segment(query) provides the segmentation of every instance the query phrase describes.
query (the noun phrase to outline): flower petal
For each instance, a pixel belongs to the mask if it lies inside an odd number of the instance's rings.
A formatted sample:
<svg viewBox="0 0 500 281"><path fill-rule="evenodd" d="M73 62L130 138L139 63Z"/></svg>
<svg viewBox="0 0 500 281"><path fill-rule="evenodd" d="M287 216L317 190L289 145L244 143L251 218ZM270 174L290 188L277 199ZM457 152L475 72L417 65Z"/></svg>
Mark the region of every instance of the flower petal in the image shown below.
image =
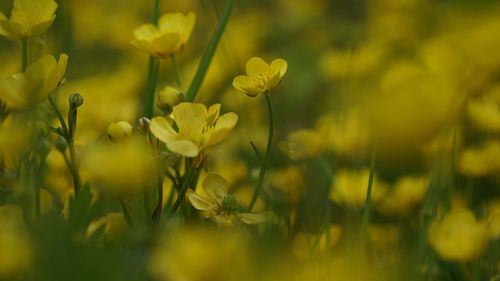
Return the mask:
<svg viewBox="0 0 500 281"><path fill-rule="evenodd" d="M151 132L154 136L160 140L165 143L168 143L176 140L177 133L176 133L172 127L171 122L169 122L169 120L164 117L160 116L159 116L152 119L151 120L149 126Z"/></svg>
<svg viewBox="0 0 500 281"><path fill-rule="evenodd" d="M217 208L216 204L207 200L203 198L197 194L191 189L188 189L187 193L186 195L192 206L198 210L207 211L213 210Z"/></svg>
<svg viewBox="0 0 500 281"><path fill-rule="evenodd" d="M271 74L273 74L273 75L277 72L279 73L280 77L280 78L284 76L287 70L287 61L283 59L276 59L274 60L273 60L270 66L271 70Z"/></svg>
<svg viewBox="0 0 500 281"><path fill-rule="evenodd" d="M267 213L257 213L259 214L253 213L242 213L238 214L238 218L244 223L249 224L258 224L266 222L270 218L270 214L266 212Z"/></svg>
<svg viewBox="0 0 500 281"><path fill-rule="evenodd" d="M252 84L248 77L244 75L240 75L240 76L235 77L233 81L233 87L237 89L238 90L243 92L249 96L254 97L263 92L263 90L256 87Z"/></svg>
<svg viewBox="0 0 500 281"><path fill-rule="evenodd" d="M206 123L207 121L207 126L212 126L219 117L221 105L217 103L209 107L208 110L207 114L207 118Z"/></svg>
<svg viewBox="0 0 500 281"><path fill-rule="evenodd" d="M253 58L249 59L246 65L246 72L248 76L254 75L261 72L266 73L270 73L270 67L265 61L258 57L251 57Z"/></svg>
<svg viewBox="0 0 500 281"><path fill-rule="evenodd" d="M211 198L215 200L220 204L221 204L223 199L227 196L227 183L225 179L219 175L218 174L210 173L205 178L203 182L203 187L207 195Z"/></svg>
<svg viewBox="0 0 500 281"><path fill-rule="evenodd" d="M210 135L208 139L204 145L204 147L208 147L217 144L226 138L229 133L233 130L238 121L238 115L232 112L223 115L218 119L213 130Z"/></svg>
<svg viewBox="0 0 500 281"><path fill-rule="evenodd" d="M199 143L200 142L203 130L206 124L207 109L206 109L205 105L198 103L193 103L183 102L173 107L172 113L175 121L179 129L179 135L183 138L187 139L195 143Z"/></svg>
<svg viewBox="0 0 500 281"><path fill-rule="evenodd" d="M170 141L166 143L168 149L176 153L186 157L195 157L199 154L200 150L198 146L192 142L188 140L173 140L175 141Z"/></svg>

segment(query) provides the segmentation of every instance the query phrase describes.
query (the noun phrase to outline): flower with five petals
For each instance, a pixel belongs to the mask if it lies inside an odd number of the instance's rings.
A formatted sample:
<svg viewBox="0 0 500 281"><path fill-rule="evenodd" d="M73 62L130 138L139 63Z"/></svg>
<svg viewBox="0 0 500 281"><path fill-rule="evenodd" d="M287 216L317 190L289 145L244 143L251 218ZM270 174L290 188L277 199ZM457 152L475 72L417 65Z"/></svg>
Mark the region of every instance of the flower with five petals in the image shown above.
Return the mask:
<svg viewBox="0 0 500 281"><path fill-rule="evenodd" d="M249 96L254 97L260 94L267 94L273 88L277 87L281 82L287 70L287 62L282 59L276 59L272 61L270 65L260 58L258 57L253 57L246 63L246 75L241 75L234 78L233 83L234 87Z"/></svg>
<svg viewBox="0 0 500 281"><path fill-rule="evenodd" d="M28 37L35 37L45 32L52 24L55 18L55 12L57 8L57 3L53 0L14 0L13 9L9 20L4 14L0 12L0 34L11 40L21 40Z"/></svg>
<svg viewBox="0 0 500 281"><path fill-rule="evenodd" d="M193 207L199 210L210 212L210 216L217 224L229 226L233 225L236 219L238 219L242 222L248 224L258 224L267 221L269 216L268 213L246 213L244 207L238 202L236 196L228 194L228 184L224 178L217 174L208 174L203 181L203 188L207 196L206 198L199 195L190 189L187 192L187 197Z"/></svg>
<svg viewBox="0 0 500 281"><path fill-rule="evenodd" d="M149 126L151 133L161 141L165 143L168 149L173 152L186 157L196 157L203 150L220 142L232 131L238 120L238 116L232 112L219 116L220 108L220 104L211 105L207 110L206 105L199 103L182 102L173 107L172 112L172 118L159 116L152 119ZM174 122L177 129L174 129Z"/></svg>

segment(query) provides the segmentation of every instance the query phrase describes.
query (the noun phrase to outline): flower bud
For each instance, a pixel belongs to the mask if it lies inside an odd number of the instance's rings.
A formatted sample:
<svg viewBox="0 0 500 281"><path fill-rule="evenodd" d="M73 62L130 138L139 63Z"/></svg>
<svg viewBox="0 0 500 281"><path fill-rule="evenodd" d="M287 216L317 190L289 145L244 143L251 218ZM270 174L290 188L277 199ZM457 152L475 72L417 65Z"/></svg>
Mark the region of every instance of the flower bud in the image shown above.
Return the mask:
<svg viewBox="0 0 500 281"><path fill-rule="evenodd" d="M137 130L141 133L145 134L149 133L149 128L150 120L146 117L141 117L138 121L137 126Z"/></svg>
<svg viewBox="0 0 500 281"><path fill-rule="evenodd" d="M84 101L83 97L78 93L74 93L69 96L69 103L71 108L76 108L82 105Z"/></svg>
<svg viewBox="0 0 500 281"><path fill-rule="evenodd" d="M168 86L158 93L157 98L157 104L160 109L166 112L169 112L173 109L171 108L184 100L184 95L177 89L173 87Z"/></svg>
<svg viewBox="0 0 500 281"><path fill-rule="evenodd" d="M128 122L124 121L120 121L118 122L112 123L109 125L107 130L109 138L113 141L118 141L122 139L126 138L132 135L133 128Z"/></svg>
<svg viewBox="0 0 500 281"><path fill-rule="evenodd" d="M68 144L66 139L64 137L60 136L58 136L55 142L55 145L56 149L62 152L64 152L66 149Z"/></svg>

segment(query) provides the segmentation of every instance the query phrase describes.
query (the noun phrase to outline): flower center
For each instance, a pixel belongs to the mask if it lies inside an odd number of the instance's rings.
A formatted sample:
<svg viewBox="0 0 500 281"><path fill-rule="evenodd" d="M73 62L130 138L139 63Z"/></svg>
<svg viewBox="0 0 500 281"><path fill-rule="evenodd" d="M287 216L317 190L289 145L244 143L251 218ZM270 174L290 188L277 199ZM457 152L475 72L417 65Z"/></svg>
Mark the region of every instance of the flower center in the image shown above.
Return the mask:
<svg viewBox="0 0 500 281"><path fill-rule="evenodd" d="M270 79L269 74L262 72L260 72L254 76L253 83L258 87L262 89L266 89L268 83Z"/></svg>
<svg viewBox="0 0 500 281"><path fill-rule="evenodd" d="M242 209L241 205L237 200L236 196L232 195L228 195L222 199L221 205L218 209L216 213L221 214L231 215L239 213Z"/></svg>

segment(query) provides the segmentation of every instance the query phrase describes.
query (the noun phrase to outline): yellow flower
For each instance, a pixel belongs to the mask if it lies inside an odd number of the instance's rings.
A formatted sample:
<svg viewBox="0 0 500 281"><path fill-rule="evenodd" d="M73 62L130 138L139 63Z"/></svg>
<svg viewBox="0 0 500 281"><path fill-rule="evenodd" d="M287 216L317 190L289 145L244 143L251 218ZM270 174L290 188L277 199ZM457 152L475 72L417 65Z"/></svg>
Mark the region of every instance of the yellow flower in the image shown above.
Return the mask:
<svg viewBox="0 0 500 281"><path fill-rule="evenodd" d="M11 77L7 78L0 78L0 100L6 103L9 108L18 110L22 110L34 106L43 101L52 93L55 92L60 85L66 70L68 56L65 54L61 54L58 62L51 55L46 55L36 61L27 68L25 73L21 73L15 74Z"/></svg>
<svg viewBox="0 0 500 281"><path fill-rule="evenodd" d="M82 172L90 178L95 184L99 184L108 191L124 196L136 194L148 186L148 180L154 172L154 161L148 146L143 139L135 138L131 138L120 142L112 143L107 142L97 144L87 150L82 159Z"/></svg>
<svg viewBox="0 0 500 281"><path fill-rule="evenodd" d="M311 158L316 156L322 152L322 141L321 137L317 132L313 130L304 129L295 131L289 134L286 141L282 143L281 147L288 155L291 159L296 160Z"/></svg>
<svg viewBox="0 0 500 281"><path fill-rule="evenodd" d="M246 64L246 75L237 76L233 81L233 86L237 89L243 92L249 96L254 97L260 94L267 94L272 88L277 87L280 83L287 70L287 62L282 59L274 59L270 65L258 57L253 57Z"/></svg>
<svg viewBox="0 0 500 281"><path fill-rule="evenodd" d="M113 141L118 141L122 139L124 139L131 136L133 131L133 127L128 122L124 121L118 121L120 122L111 123L108 127L107 131L109 138Z"/></svg>
<svg viewBox="0 0 500 281"><path fill-rule="evenodd" d="M171 120L161 116L153 118L150 123L150 129L152 134L167 145L167 148L171 151L186 157L195 157L204 149L219 143L232 131L238 120L238 116L232 112L219 116L220 108L220 104L216 104L211 106L207 109L205 105L198 103L190 103L184 102L173 107L173 120L179 131L175 131Z"/></svg>
<svg viewBox="0 0 500 281"><path fill-rule="evenodd" d="M160 91L156 97L157 101L156 102L159 108L165 112L171 112L173 106L174 106L181 102L184 98L183 94L177 89L173 87L167 86L161 91Z"/></svg>
<svg viewBox="0 0 500 281"><path fill-rule="evenodd" d="M330 199L336 202L357 206L363 206L364 202L365 202L368 185L369 175L369 169L365 168L360 170L348 170L344 169L338 170L334 176L335 180L330 191ZM387 184L380 180L375 174L372 189L371 199L376 205L383 197L387 191Z"/></svg>
<svg viewBox="0 0 500 281"><path fill-rule="evenodd" d="M55 18L55 12L57 8L57 3L53 0L14 0L13 11L12 9L10 20L2 13L0 11L0 35L13 40L21 40L24 38L37 36L45 32L52 24Z"/></svg>
<svg viewBox="0 0 500 281"><path fill-rule="evenodd" d="M491 141L487 141L479 147L475 147L469 148L464 149L458 159L458 168L460 172L464 175L469 176L479 177L497 173L500 171L500 142L495 140Z"/></svg>
<svg viewBox="0 0 500 281"><path fill-rule="evenodd" d="M380 200L380 204L376 205L377 210L386 215L392 216L405 215L407 214L420 204L424 198L429 184L429 176L406 176L397 180L390 192L389 192Z"/></svg>
<svg viewBox="0 0 500 281"><path fill-rule="evenodd" d="M442 220L433 222L430 226L428 234L430 244L435 251L445 260L451 261L466 262L474 260L480 256L487 243L488 234L486 225L478 221L470 210L466 209L455 209L446 214Z"/></svg>
<svg viewBox="0 0 500 281"><path fill-rule="evenodd" d="M203 182L203 188L208 198L204 198L193 191L194 190L189 189L186 196L194 208L204 211L209 211L213 220L219 224L228 226L233 225L235 219L237 218L244 223L249 224L257 224L265 222L268 218L267 214L263 213L259 214L249 213L244 212L245 208L238 202L236 196L228 194L228 186L226 180L217 174L208 174Z"/></svg>
<svg viewBox="0 0 500 281"><path fill-rule="evenodd" d="M164 14L159 20L158 26L151 24L143 24L134 31L134 39L130 42L133 46L143 52L148 53L158 58L169 58L171 55L181 53L192 32L196 18L195 13L191 12L186 15L181 13L176 13Z"/></svg>

